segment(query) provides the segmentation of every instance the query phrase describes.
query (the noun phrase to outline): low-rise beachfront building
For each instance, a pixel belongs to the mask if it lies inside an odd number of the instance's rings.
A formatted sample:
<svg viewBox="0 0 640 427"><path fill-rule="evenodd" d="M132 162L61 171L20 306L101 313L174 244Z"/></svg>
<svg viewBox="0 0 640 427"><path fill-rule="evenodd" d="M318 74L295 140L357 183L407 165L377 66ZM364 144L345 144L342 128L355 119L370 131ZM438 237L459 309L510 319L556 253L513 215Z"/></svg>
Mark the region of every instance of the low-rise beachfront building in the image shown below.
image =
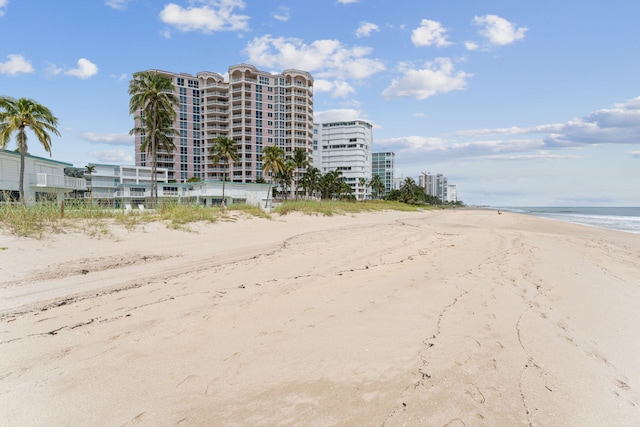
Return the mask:
<svg viewBox="0 0 640 427"><path fill-rule="evenodd" d="M92 190L87 197L91 197L94 203L117 208L134 209L141 209L148 205L151 198L151 167L125 165L91 164L94 168L94 172L90 175L89 186ZM213 206L222 204L222 181L215 180L181 183L169 182L167 168L157 168L157 183L159 201L174 201L180 203L196 203L203 206ZM234 203L246 203L252 205L265 207L269 184L225 182L224 195L224 203L228 206Z"/></svg>
<svg viewBox="0 0 640 427"><path fill-rule="evenodd" d="M341 171L343 181L350 186L357 200L371 199L371 191L368 185L372 177L372 145L373 141L372 124L363 120L346 121L322 123L314 123L314 152L313 161L314 167L318 168L323 175L332 171Z"/></svg>
<svg viewBox="0 0 640 427"><path fill-rule="evenodd" d="M71 164L26 154L24 168L24 200L29 205L42 201L54 201L61 202L67 194L86 189L86 179L65 176L65 169L74 166ZM0 150L0 201L13 200L18 200L19 196L20 172L20 153L14 151Z"/></svg>
<svg viewBox="0 0 640 427"><path fill-rule="evenodd" d="M376 175L380 176L385 188L385 192L381 196L388 194L393 188L395 160L395 152L374 152L372 155L372 177Z"/></svg>

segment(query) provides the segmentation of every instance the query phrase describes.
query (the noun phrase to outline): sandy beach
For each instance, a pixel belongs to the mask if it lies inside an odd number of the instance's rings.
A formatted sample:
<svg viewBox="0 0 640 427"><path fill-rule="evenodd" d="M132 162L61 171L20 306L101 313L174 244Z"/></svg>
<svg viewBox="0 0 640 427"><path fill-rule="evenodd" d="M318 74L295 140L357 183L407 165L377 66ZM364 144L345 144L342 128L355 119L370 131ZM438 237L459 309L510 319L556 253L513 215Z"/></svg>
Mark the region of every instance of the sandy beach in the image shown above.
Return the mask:
<svg viewBox="0 0 640 427"><path fill-rule="evenodd" d="M190 226L190 231L170 229L158 222L131 231L114 226L105 235L55 234L39 240L0 235L0 426L278 426L638 426L640 417L640 235L552 221L511 213L463 209L442 211L373 213L328 217L293 215L263 219L253 218Z"/></svg>

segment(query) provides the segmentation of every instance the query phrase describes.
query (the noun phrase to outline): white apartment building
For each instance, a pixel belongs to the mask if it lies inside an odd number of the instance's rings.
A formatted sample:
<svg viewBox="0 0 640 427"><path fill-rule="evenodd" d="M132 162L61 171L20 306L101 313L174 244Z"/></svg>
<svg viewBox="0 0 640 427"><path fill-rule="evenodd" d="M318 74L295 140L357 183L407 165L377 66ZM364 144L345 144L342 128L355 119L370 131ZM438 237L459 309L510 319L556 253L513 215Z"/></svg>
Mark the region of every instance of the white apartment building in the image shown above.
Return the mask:
<svg viewBox="0 0 640 427"><path fill-rule="evenodd" d="M373 126L368 122L361 120L321 123L314 124L314 152L313 159L314 167L318 168L322 174L336 170L340 171L344 180L352 189L357 200L371 199L371 190L368 184L372 177L372 149L373 137L372 130Z"/></svg>
<svg viewBox="0 0 640 427"><path fill-rule="evenodd" d="M175 127L180 133L174 142L177 148L171 153L161 152L157 154L158 166L167 169L169 181L181 183L194 176L203 180L222 180L226 170L225 165L213 164L209 151L214 139L221 135L236 140L240 160L231 165L228 172L232 182L250 183L262 178L262 151L264 147L276 145L282 148L287 156L292 156L295 148L302 148L312 158L313 128L313 78L309 72L293 69L277 74L261 71L252 65L240 64L228 68L228 79L217 73L204 71L194 75L156 70L147 70L165 75L172 79L179 102ZM144 135L135 135L136 166L152 166L146 153L139 151ZM271 177L263 177L268 182ZM141 124L137 120L135 126Z"/></svg>
<svg viewBox="0 0 640 427"><path fill-rule="evenodd" d="M456 203L458 202L457 193L457 189L456 185L450 184L447 187L446 197L446 201L452 203Z"/></svg>
<svg viewBox="0 0 640 427"><path fill-rule="evenodd" d="M25 202L29 205L41 201L54 201L61 202L67 194L77 190L83 190L87 187L84 179L65 176L64 169L74 165L45 158L38 157L26 154L24 169L24 194ZM0 201L4 201L5 196L18 201L19 191L20 153L0 149Z"/></svg>

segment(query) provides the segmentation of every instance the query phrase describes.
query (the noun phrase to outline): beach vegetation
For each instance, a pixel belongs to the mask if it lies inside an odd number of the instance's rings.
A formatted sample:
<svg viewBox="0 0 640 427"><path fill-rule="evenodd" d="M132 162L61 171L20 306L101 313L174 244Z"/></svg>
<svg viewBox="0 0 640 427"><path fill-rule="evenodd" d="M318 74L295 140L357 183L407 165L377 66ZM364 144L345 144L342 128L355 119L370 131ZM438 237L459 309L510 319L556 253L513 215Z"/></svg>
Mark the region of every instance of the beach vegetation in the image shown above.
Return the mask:
<svg viewBox="0 0 640 427"><path fill-rule="evenodd" d="M416 206L396 201L374 200L359 201L357 202L341 200L291 200L283 203L279 206L273 209L272 213L283 215L296 212L308 215L320 215L327 216L351 214L366 212L383 211L400 211L413 212L418 211L418 207Z"/></svg>
<svg viewBox="0 0 640 427"><path fill-rule="evenodd" d="M48 108L31 99L23 98L18 99L6 96L0 96L0 148L5 148L8 144L12 135L16 134L17 150L20 154L19 183L19 201L25 204L24 195L24 182L25 156L28 152L28 141L26 129L30 129L47 153L51 154L51 134L60 136L57 126L57 119Z"/></svg>

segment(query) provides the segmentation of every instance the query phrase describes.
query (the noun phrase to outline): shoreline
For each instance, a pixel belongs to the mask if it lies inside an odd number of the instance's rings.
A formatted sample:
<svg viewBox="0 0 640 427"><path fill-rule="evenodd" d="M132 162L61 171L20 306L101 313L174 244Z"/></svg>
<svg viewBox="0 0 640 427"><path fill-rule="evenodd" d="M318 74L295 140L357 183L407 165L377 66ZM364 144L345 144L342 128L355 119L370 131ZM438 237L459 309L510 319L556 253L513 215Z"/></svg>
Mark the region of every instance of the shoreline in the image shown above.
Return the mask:
<svg viewBox="0 0 640 427"><path fill-rule="evenodd" d="M133 232L114 230L115 239L99 239L78 235L56 235L39 242L0 235L3 258L0 317L0 418L14 425L70 424L147 425L169 424L314 425L630 425L640 419L639 316L640 288L640 243L634 234L541 219L522 214L475 209L456 209L442 211L369 213L329 217L289 215L270 220L256 218L198 226L194 233L166 229L155 223Z"/></svg>

